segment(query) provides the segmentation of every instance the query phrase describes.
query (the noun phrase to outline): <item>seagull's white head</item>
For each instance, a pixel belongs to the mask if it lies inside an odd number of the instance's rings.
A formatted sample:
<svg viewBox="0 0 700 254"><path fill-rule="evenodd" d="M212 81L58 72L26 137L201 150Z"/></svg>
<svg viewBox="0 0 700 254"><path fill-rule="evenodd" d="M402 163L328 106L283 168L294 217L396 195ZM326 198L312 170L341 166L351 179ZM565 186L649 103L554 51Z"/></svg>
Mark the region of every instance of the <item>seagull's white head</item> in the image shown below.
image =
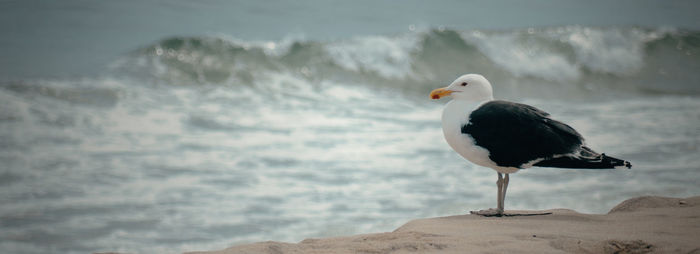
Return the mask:
<svg viewBox="0 0 700 254"><path fill-rule="evenodd" d="M493 98L493 94L492 87L489 81L481 75L477 74L468 74L460 76L447 87L435 89L430 94L431 99L439 99L446 96L450 96L454 99L480 102L494 99Z"/></svg>

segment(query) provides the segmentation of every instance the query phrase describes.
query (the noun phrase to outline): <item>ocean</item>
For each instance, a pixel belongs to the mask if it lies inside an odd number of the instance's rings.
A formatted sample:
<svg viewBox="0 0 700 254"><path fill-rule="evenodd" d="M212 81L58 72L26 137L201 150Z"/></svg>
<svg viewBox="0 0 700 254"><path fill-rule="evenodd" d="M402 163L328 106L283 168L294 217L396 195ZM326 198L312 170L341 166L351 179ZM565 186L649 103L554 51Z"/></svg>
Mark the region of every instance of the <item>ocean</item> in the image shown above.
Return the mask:
<svg viewBox="0 0 700 254"><path fill-rule="evenodd" d="M466 73L482 73L494 86L495 97L537 106L580 131L592 149L633 162L632 170L589 170L530 168L512 175L505 209L537 209L566 208L585 213L604 213L623 200L643 195L686 197L700 194L700 25L692 1L630 1L578 3L565 1L439 2L343 2L103 1L0 1L0 183L0 253L180 253L188 251L222 249L232 245L266 240L297 242L303 239L391 231L411 219L454 215L496 206L496 172L469 163L450 149L442 136L440 116L446 100L432 101L427 94Z"/></svg>

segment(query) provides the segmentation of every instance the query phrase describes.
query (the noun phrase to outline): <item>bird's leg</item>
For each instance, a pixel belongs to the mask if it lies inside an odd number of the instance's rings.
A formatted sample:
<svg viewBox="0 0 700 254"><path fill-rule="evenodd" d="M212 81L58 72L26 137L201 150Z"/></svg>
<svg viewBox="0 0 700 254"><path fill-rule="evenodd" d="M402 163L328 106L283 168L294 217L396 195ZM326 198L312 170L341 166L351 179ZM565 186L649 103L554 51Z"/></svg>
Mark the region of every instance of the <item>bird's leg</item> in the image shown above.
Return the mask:
<svg viewBox="0 0 700 254"><path fill-rule="evenodd" d="M504 202L508 185L509 181L509 174L506 173L505 176L503 183L502 190L503 188L502 192L499 205L500 204L499 208L502 212L506 211L504 209Z"/></svg>
<svg viewBox="0 0 700 254"><path fill-rule="evenodd" d="M474 211L470 211L471 214L473 214L485 216L501 216L503 213L503 205L504 191L503 187L504 185L504 181L502 173L498 172L498 179L496 183L497 185L498 190L497 194L497 204L498 208L496 209L492 208L485 210Z"/></svg>
<svg viewBox="0 0 700 254"><path fill-rule="evenodd" d="M505 195L503 187L504 186L504 182L502 173L498 172L498 179L497 183L498 191L497 209L501 214L504 210L503 205L504 193Z"/></svg>

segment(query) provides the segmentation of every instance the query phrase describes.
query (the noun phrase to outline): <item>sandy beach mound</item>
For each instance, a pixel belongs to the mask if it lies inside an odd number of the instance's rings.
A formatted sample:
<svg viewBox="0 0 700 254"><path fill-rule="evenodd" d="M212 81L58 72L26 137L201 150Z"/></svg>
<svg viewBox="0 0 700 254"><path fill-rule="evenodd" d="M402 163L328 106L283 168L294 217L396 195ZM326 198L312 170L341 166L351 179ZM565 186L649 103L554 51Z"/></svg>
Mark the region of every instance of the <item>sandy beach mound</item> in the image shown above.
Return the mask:
<svg viewBox="0 0 700 254"><path fill-rule="evenodd" d="M415 220L411 221L392 232L319 239L307 239L298 243L264 242L235 246L220 251L198 252L190 253L228 254L248 253L252 254L267 253L431 253L611 253L700 253L700 242L697 237L700 233L700 196L682 199L676 198L646 196L626 200L615 207L607 214L582 214L568 209L555 209L543 211L506 211L513 216L495 217L484 217L473 215L464 215ZM552 212L548 215L524 216L521 214Z"/></svg>

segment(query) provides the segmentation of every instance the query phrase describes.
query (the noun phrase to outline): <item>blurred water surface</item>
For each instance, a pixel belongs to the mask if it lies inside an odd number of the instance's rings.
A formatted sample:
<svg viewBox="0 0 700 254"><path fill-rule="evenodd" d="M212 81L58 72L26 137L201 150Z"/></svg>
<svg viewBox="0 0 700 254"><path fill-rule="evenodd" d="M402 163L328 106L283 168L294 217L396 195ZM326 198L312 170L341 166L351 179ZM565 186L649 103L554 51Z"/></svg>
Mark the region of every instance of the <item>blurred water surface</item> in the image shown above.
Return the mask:
<svg viewBox="0 0 700 254"><path fill-rule="evenodd" d="M684 2L674 2L648 23L631 23L654 2L630 2L629 23L605 17L591 24L596 16L562 17L572 6L549 1L557 16L527 19L533 26L508 19L489 25L469 17L436 18L458 13L459 3L427 7L421 24L405 12L426 5L398 5L386 18L373 12L392 8L383 5L364 14L379 20L361 19L349 10L364 9L361 2L345 3L349 12L337 17L337 27L297 18L316 8L323 10L328 3L308 1L303 4L273 3L272 7L240 2L233 7L216 1L167 3L154 1L138 5L128 2L80 2L56 3L4 1L2 6L59 20L75 20L78 30L48 34L27 27L49 28L60 24L33 25L1 21L3 33L28 39L26 45L17 45L20 39L1 37L2 55L12 59L29 46L37 50L15 63L0 60L4 68L0 89L0 251L11 253L82 253L111 251L145 253L166 253L225 248L234 244L262 240L299 241L306 238L389 231L414 218L463 214L468 210L492 207L495 202L495 172L469 164L450 149L443 139L439 120L444 101L430 101L427 94L431 89L444 86L463 73L481 73L491 80L497 97L535 105L579 130L592 148L633 162L633 170L579 170L532 168L513 175L507 200L507 209L543 209L565 207L588 213L604 213L620 201L640 195L690 196L699 194L700 78L700 36L692 20L684 20ZM81 48L71 32L91 30L80 38L93 42L109 40L105 53L94 55L102 49ZM124 34L103 34L118 28L143 23L151 24ZM228 20L255 20L243 29L233 21L230 30L223 28ZM270 29L288 20L303 30ZM665 12L677 13L676 23L665 24ZM330 19L341 10L329 10L317 17ZM213 34L192 33L200 27L211 27ZM32 38L51 38L52 48ZM42 55L46 62L29 69ZM103 26L114 21L117 28ZM66 67L51 67L64 61Z"/></svg>

